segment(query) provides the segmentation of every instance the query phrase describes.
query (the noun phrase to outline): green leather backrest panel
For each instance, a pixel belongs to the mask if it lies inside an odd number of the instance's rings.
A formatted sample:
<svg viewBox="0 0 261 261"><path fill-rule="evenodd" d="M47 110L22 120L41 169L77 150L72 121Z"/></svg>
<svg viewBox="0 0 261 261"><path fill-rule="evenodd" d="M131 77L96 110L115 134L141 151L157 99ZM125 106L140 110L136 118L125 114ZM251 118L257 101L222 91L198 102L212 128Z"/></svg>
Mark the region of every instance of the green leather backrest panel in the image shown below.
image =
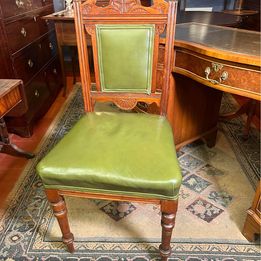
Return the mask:
<svg viewBox="0 0 261 261"><path fill-rule="evenodd" d="M99 73L100 73L101 90L105 92L133 92L146 93L150 94L151 90L152 69L153 51L155 25L96 25L97 48L98 52Z"/></svg>

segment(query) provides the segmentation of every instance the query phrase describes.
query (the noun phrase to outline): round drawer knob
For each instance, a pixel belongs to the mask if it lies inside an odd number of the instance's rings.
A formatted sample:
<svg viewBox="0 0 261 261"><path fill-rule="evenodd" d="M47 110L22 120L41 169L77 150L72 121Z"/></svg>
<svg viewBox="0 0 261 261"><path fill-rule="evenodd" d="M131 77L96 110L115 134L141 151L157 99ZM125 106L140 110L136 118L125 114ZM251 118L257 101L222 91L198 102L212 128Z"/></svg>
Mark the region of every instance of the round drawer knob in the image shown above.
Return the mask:
<svg viewBox="0 0 261 261"><path fill-rule="evenodd" d="M32 60L30 58L28 61L28 65L31 69L34 65L34 64Z"/></svg>
<svg viewBox="0 0 261 261"><path fill-rule="evenodd" d="M55 68L54 67L53 72L56 76L57 72L57 69Z"/></svg>
<svg viewBox="0 0 261 261"><path fill-rule="evenodd" d="M49 46L49 47L52 51L53 49L53 45L50 41Z"/></svg>
<svg viewBox="0 0 261 261"><path fill-rule="evenodd" d="M21 33L25 38L27 34L27 33L24 27L22 27L20 33L21 31Z"/></svg>
<svg viewBox="0 0 261 261"><path fill-rule="evenodd" d="M38 17L34 16L33 17L34 22L37 22L37 18Z"/></svg>
<svg viewBox="0 0 261 261"><path fill-rule="evenodd" d="M39 91L36 89L34 93L35 97L37 97L37 99L40 95Z"/></svg>

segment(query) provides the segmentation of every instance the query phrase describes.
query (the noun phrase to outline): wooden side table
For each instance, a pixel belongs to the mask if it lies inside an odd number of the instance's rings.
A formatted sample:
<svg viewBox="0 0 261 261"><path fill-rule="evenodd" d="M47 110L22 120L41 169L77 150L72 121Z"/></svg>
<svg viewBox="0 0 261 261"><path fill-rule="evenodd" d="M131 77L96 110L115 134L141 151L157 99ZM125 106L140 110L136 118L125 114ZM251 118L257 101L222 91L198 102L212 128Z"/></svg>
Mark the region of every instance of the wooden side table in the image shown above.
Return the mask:
<svg viewBox="0 0 261 261"><path fill-rule="evenodd" d="M0 79L0 153L4 153L19 157L24 157L28 159L33 158L34 154L24 151L15 145L11 143L5 122L3 117L12 109L22 102L23 95L22 89L23 91L23 85L21 80Z"/></svg>

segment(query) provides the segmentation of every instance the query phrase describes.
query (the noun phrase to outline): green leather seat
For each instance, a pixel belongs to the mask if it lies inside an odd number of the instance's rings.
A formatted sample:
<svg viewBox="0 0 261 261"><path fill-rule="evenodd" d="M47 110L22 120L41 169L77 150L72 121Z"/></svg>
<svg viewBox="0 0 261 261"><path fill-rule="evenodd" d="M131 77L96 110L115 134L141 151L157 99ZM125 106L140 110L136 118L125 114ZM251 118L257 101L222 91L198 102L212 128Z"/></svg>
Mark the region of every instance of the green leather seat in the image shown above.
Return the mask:
<svg viewBox="0 0 261 261"><path fill-rule="evenodd" d="M181 182L181 176L176 155L171 127L166 118L161 116L131 113L115 113L97 112L87 114L80 119L72 129L51 151L37 166L37 170L43 181L45 188L52 189L59 189L90 192L95 193L128 195L131 196L139 196L147 198L174 199L178 198L178 192Z"/></svg>

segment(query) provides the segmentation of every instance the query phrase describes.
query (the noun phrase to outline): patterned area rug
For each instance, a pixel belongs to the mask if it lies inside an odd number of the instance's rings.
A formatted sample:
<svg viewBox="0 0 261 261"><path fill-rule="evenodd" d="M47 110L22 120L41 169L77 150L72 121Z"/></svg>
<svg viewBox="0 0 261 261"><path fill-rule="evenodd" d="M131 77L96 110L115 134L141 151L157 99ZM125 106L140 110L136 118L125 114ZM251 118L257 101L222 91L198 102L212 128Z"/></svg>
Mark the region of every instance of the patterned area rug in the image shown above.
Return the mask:
<svg viewBox="0 0 261 261"><path fill-rule="evenodd" d="M35 167L38 161L56 144L81 116L83 112L83 104L80 89L76 87L54 123L49 129L38 150L37 157L29 162L22 176L10 196L6 204L6 208L0 212L0 260L98 260L102 261L117 260L159 260L158 247L161 232L160 221L160 212L158 206L125 202L120 204L110 201L89 200L66 198L69 214L71 229L75 236L76 253L69 254L62 243L59 229L44 195L42 184L35 172ZM250 243L242 236L241 232L246 215L246 211L251 204L254 193L253 187L258 179L259 173L259 137L257 132L252 130L250 140L243 141L241 135L242 121L237 119L229 123L220 123L221 130L215 148L210 149L200 142L196 142L183 148L178 154L180 164L184 178L180 194L179 208L172 242L173 252L170 260L260 260L260 250L257 243ZM233 109L228 102L229 97L225 97L222 109L226 111ZM112 105L102 105L96 110L116 110Z"/></svg>

